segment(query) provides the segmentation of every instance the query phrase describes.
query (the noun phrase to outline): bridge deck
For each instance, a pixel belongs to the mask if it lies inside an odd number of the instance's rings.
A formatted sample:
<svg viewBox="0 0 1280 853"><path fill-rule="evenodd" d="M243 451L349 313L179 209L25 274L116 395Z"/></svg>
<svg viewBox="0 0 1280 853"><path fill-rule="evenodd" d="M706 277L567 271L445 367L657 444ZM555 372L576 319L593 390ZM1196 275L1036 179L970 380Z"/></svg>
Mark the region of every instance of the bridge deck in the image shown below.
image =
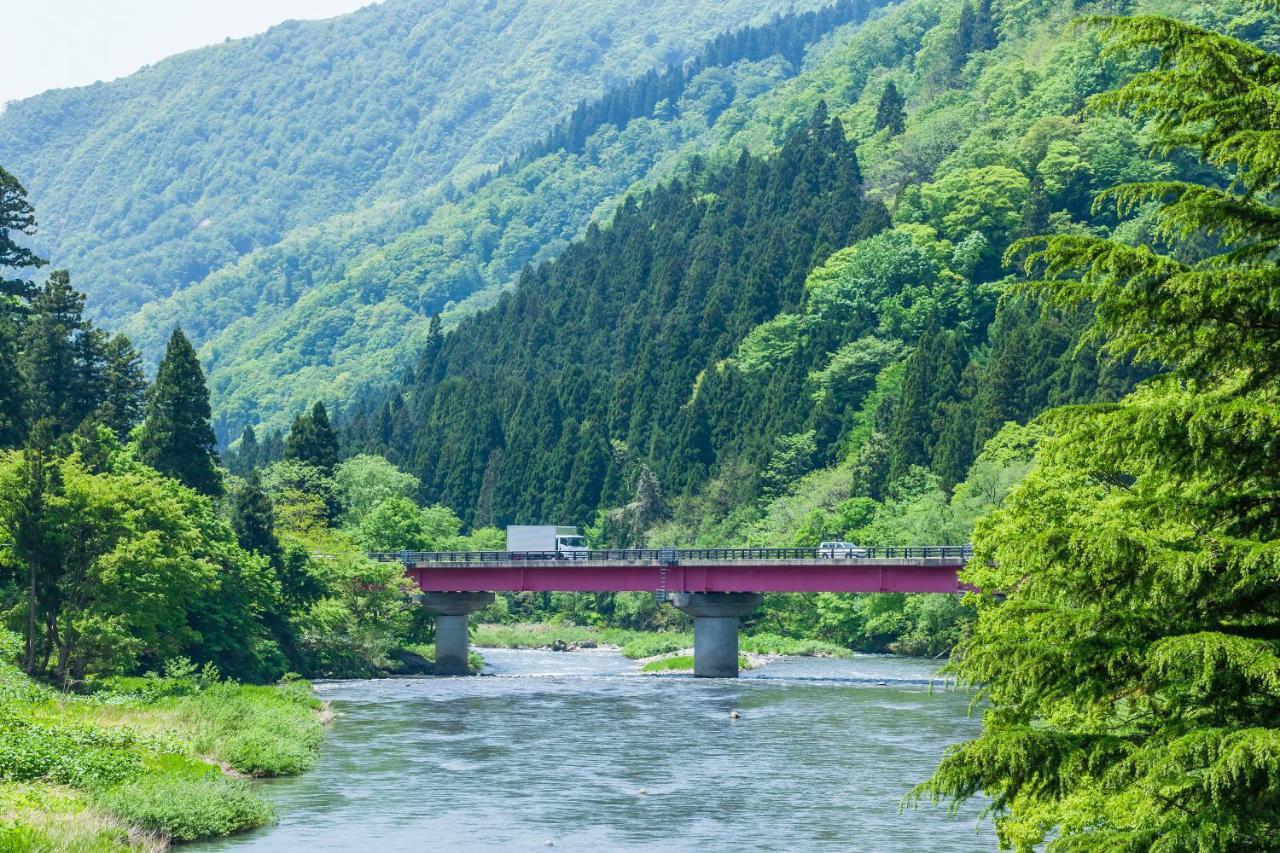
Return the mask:
<svg viewBox="0 0 1280 853"><path fill-rule="evenodd" d="M817 557L812 549L785 549L794 553L775 557L772 553L738 557L712 556L712 552L669 552L659 556L657 552L592 552L587 559L537 559L551 555L529 555L461 553L447 554L374 554L375 558L403 562L407 573L424 592L533 592L556 591L608 592L665 590L669 592L916 592L955 593L965 591L957 576L968 559L968 549L948 547L926 556L925 549L898 549L894 555L869 551L867 556L837 559ZM920 551L920 556L903 552Z"/></svg>

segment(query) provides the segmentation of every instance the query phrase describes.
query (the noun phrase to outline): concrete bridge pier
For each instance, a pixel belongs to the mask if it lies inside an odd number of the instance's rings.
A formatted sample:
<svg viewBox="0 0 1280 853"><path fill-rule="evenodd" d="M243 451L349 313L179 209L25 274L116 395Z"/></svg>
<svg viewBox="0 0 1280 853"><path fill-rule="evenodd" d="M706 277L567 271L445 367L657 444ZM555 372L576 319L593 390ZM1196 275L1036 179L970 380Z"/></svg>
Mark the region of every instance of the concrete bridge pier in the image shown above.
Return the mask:
<svg viewBox="0 0 1280 853"><path fill-rule="evenodd" d="M678 593L673 596L673 605L694 618L694 675L698 677L721 678L734 678L738 677L739 617L752 611L762 603L762 595L758 593L724 592Z"/></svg>
<svg viewBox="0 0 1280 853"><path fill-rule="evenodd" d="M490 592L428 592L423 595L422 604L426 610L435 616L435 640L436 652L435 673L441 675L462 675L468 672L469 633L468 626L468 615L486 607L494 602L496 596Z"/></svg>

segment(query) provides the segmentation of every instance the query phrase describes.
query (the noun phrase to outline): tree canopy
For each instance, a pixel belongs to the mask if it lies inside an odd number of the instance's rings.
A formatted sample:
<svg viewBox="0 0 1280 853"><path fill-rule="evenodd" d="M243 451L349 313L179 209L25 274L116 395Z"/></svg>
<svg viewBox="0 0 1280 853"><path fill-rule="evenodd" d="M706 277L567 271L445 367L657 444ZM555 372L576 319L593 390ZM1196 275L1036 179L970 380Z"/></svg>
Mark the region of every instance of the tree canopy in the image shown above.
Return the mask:
<svg viewBox="0 0 1280 853"><path fill-rule="evenodd" d="M140 456L148 465L198 491L208 495L221 494L222 486L217 467L216 443L211 424L211 411L202 369L194 350L180 329L174 329L164 358L158 370L155 385L151 392L139 447Z"/></svg>
<svg viewBox="0 0 1280 853"><path fill-rule="evenodd" d="M1123 211L1153 204L1153 244L1137 245L1089 234L1059 235L1018 245L1028 270L1045 277L1027 288L1060 305L1093 304L1097 331L1112 356L1135 352L1160 372L1118 403L1054 410L1039 419L1046 433L1036 466L1005 504L979 526L976 559L967 579L984 590L975 634L961 644L952 668L988 701L982 737L951 750L923 793L960 799L986 792L1003 842L1023 850L1045 842L1059 849L1272 850L1280 838L1280 464L1274 441L1280 430L1280 271L1275 262L1280 209L1271 204L1280 185L1272 92L1280 71L1276 55L1217 32L1158 17L1089 18L1114 56L1156 54L1156 65L1092 102L1091 110L1126 110L1151 124L1154 145L1165 153L1190 152L1221 171L1223 182L1161 181L1120 184L1098 199Z"/></svg>

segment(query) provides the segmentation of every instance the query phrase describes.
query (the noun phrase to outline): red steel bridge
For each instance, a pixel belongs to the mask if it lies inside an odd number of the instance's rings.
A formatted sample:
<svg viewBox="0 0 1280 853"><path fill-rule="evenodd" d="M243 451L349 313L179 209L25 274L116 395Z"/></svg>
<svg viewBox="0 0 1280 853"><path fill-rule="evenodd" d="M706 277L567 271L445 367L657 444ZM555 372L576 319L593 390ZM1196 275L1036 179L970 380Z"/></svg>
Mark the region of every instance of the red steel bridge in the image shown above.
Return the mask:
<svg viewBox="0 0 1280 853"><path fill-rule="evenodd" d="M970 545L862 547L846 552L856 556L824 557L814 548L666 549L593 550L569 554L550 552L376 552L369 555L376 560L403 563L408 574L424 592L517 592L569 591L602 592L640 591L674 593L759 592L909 592L956 593L965 591L957 576L973 553Z"/></svg>
<svg viewBox="0 0 1280 853"><path fill-rule="evenodd" d="M566 552L371 552L375 560L401 563L423 593L423 606L435 616L437 673L460 674L467 672L468 616L493 602L495 592L613 592L634 591L651 592L692 616L694 624L694 671L699 677L736 677L738 673L738 619L760 605L763 592L839 592L960 593L968 588L957 577L972 555L971 546L843 547L832 557L815 548L667 549L594 550Z"/></svg>

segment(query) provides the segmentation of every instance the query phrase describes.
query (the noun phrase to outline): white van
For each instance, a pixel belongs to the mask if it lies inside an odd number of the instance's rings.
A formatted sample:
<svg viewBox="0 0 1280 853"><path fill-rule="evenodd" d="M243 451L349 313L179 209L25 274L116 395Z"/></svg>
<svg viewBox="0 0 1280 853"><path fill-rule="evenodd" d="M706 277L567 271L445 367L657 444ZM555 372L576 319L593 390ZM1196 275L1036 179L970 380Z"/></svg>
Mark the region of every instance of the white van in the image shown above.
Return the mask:
<svg viewBox="0 0 1280 853"><path fill-rule="evenodd" d="M868 549L855 543L835 541L821 543L818 547L817 554L818 558L835 559L841 559L864 558L868 556Z"/></svg>

